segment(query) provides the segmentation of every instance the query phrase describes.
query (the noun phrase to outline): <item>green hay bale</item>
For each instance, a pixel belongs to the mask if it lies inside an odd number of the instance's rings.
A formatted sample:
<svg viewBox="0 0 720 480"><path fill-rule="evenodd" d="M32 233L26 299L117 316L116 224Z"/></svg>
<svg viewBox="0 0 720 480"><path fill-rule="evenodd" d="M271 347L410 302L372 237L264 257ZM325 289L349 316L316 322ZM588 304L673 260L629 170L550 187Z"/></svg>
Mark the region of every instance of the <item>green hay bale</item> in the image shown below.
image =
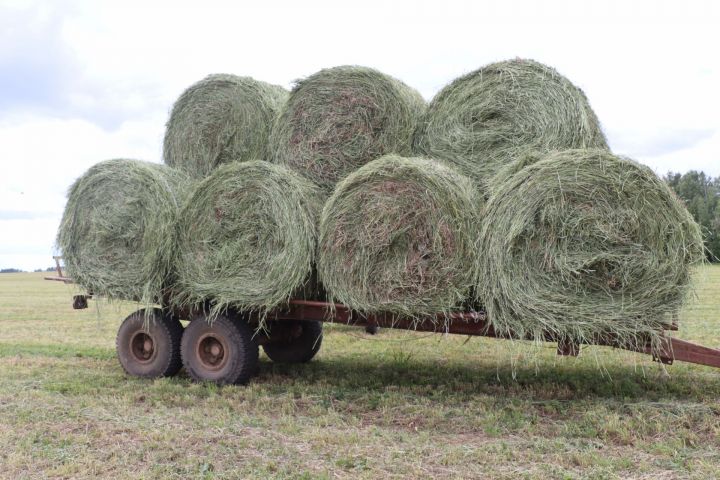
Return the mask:
<svg viewBox="0 0 720 480"><path fill-rule="evenodd" d="M285 164L313 181L329 194L339 180L368 162L388 153L407 155L411 152L412 136L420 116L425 108L425 102L418 92L397 80L373 69L355 66L343 66L323 70L297 83L282 111L273 130L270 141L275 163Z"/></svg>
<svg viewBox="0 0 720 480"><path fill-rule="evenodd" d="M457 309L468 296L475 266L478 216L484 202L470 181L447 166L433 160L387 155L360 168L340 183L326 203L321 217L317 267L319 277L331 298L361 312L387 312L409 316L430 315Z"/></svg>
<svg viewBox="0 0 720 480"><path fill-rule="evenodd" d="M268 157L268 139L274 119L287 98L288 92L280 86L272 85L246 77L224 74L211 75L189 87L175 102L166 126L163 155L165 163L182 170L196 178L203 178L220 164L232 161L245 161Z"/></svg>
<svg viewBox="0 0 720 480"><path fill-rule="evenodd" d="M147 304L158 302L170 277L177 249L176 222L183 199L181 195L188 181L187 175L162 165L134 160L117 159L101 162L92 167L71 186L57 238L57 246L62 252L68 275L78 284L91 292L111 299L134 300Z"/></svg>
<svg viewBox="0 0 720 480"><path fill-rule="evenodd" d="M607 143L598 121L583 92L555 70L534 61L517 59L490 64L455 80L438 93L430 103L415 134L414 153L443 160L458 167L462 173L481 183L484 188L491 188L491 177L501 168L528 150L536 150L544 153L574 148L607 148Z"/></svg>
<svg viewBox="0 0 720 480"><path fill-rule="evenodd" d="M703 247L699 227L678 198L649 168L599 149L555 152L515 173L497 188L487 204L481 230L480 267L477 278L479 299L484 299L489 318L496 330L504 335L514 332L523 337L543 339L543 331L571 341L591 340L610 334L625 344L632 344L646 334L656 339L656 332L681 306L689 287L692 266L702 260Z"/></svg>
<svg viewBox="0 0 720 480"><path fill-rule="evenodd" d="M548 154L537 151L529 151L518 155L514 160L500 167L496 173L492 177L488 190L492 195L492 192L502 187L503 183L527 166L531 165L543 159Z"/></svg>
<svg viewBox="0 0 720 480"><path fill-rule="evenodd" d="M181 214L180 240L175 303L182 306L210 303L215 314L231 307L241 310L263 311L273 308L283 303L300 290L309 279L316 249L316 226L320 208L320 202L316 187L304 178L281 166L261 161L235 162L221 166L197 185Z"/></svg>

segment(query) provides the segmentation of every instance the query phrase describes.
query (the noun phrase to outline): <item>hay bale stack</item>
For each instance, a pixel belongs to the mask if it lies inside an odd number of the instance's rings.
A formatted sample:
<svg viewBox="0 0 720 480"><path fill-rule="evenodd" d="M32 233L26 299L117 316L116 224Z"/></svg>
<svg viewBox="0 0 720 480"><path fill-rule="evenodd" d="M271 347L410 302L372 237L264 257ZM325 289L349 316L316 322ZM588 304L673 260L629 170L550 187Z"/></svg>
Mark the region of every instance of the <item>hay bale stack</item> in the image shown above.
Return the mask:
<svg viewBox="0 0 720 480"><path fill-rule="evenodd" d="M648 168L603 150L569 150L549 154L539 161L520 170L498 187L487 204L481 232L480 265L477 281L479 298L484 299L489 317L497 331L542 339L543 332L550 332L559 338L580 342L609 334L616 336L621 343L631 344L643 334L654 335L661 324L680 308L688 288L692 266L702 259L702 240L698 225L667 185Z"/></svg>
<svg viewBox="0 0 720 480"><path fill-rule="evenodd" d="M608 148L597 118L582 91L553 69L535 61L518 59L490 64L455 80L438 93L430 103L414 137L414 153L446 161L458 167L462 173L478 181L486 188L490 187L491 178L500 168L516 159L520 154L529 150L538 150L543 153L574 148Z"/></svg>
<svg viewBox="0 0 720 480"><path fill-rule="evenodd" d="M221 166L197 185L181 214L179 254L175 302L178 306L197 305L210 302L215 313L230 307L245 310L268 310L285 302L304 285L310 275L316 249L316 225L321 205L316 189L309 181L281 166L260 161L241 163L235 162Z"/></svg>
<svg viewBox="0 0 720 480"><path fill-rule="evenodd" d="M251 78L225 74L213 74L196 83L183 92L174 105L166 126L163 155L166 164L183 170L194 178L203 178L220 164L232 161L245 161L268 157L268 139L274 119L287 98L288 92L282 87L255 80Z"/></svg>
<svg viewBox="0 0 720 480"><path fill-rule="evenodd" d="M467 297L473 276L479 213L483 202L470 181L447 166L433 160L387 155L360 168L340 183L326 203L321 217L317 267L319 277L331 298L361 312L386 312L410 316L431 315L456 309Z"/></svg>
<svg viewBox="0 0 720 480"><path fill-rule="evenodd" d="M412 135L426 104L419 93L402 82L373 69L354 66L343 66L323 70L297 83L280 115L271 135L271 145L274 161L290 167L319 185L326 194L331 193L336 183L350 173L368 162L388 153L407 155L411 152Z"/></svg>
<svg viewBox="0 0 720 480"><path fill-rule="evenodd" d="M188 181L187 175L162 165L134 160L116 159L101 162L92 167L70 187L68 199L58 233L57 244L63 255L67 273L75 282L89 291L113 299L134 300L147 304L157 302L170 278L176 252L176 221L183 200L182 193Z"/></svg>

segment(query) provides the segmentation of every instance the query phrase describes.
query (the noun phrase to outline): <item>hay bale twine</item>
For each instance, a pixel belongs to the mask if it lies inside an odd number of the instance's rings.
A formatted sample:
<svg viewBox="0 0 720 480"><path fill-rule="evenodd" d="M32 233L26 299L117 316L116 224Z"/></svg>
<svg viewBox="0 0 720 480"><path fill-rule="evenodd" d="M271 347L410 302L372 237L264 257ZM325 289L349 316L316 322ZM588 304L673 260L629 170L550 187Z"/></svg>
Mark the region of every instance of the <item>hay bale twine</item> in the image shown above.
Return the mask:
<svg viewBox="0 0 720 480"><path fill-rule="evenodd" d="M296 84L280 115L271 135L271 145L274 161L288 166L315 182L328 194L339 180L368 162L388 153L407 155L411 152L412 135L426 104L420 94L400 81L371 68L352 66L342 66L322 70Z"/></svg>
<svg viewBox="0 0 720 480"><path fill-rule="evenodd" d="M388 312L409 316L430 315L455 309L467 298L473 277L479 212L484 202L470 181L447 166L432 160L388 155L362 166L340 183L326 203L321 216L317 267L319 277L331 299L363 312Z"/></svg>
<svg viewBox="0 0 720 480"><path fill-rule="evenodd" d="M78 284L87 290L110 299L134 300L147 304L158 301L170 279L177 248L176 223L179 210L183 201L183 192L189 179L185 174L163 165L134 160L116 159L98 163L77 179L70 188L56 243L63 255L67 273Z"/></svg>
<svg viewBox="0 0 720 480"><path fill-rule="evenodd" d="M616 336L621 343L631 344L644 335L653 335L680 307L688 289L692 266L702 260L702 239L698 225L669 187L648 168L601 149L555 152L520 170L498 187L487 204L481 230L480 267L477 278L478 296L484 300L488 315L496 331L507 334L511 332L537 339L543 339L543 332L549 332L560 338L580 342L609 334Z"/></svg>
<svg viewBox="0 0 720 480"><path fill-rule="evenodd" d="M607 143L597 118L582 91L552 68L531 60L517 59L490 64L455 80L439 92L430 103L414 136L414 153L446 161L458 167L461 172L479 182L486 188L490 187L490 179L498 170L524 152L532 150L543 152L576 148L607 148Z"/></svg>
<svg viewBox="0 0 720 480"><path fill-rule="evenodd" d="M264 311L284 303L308 281L315 255L316 241L316 225L320 209L320 202L315 185L284 167L261 161L251 161L243 163L234 162L220 167L196 186L181 214L179 253L175 302L178 306L197 305L209 302L216 313L231 307L241 310Z"/></svg>
<svg viewBox="0 0 720 480"><path fill-rule="evenodd" d="M213 74L194 84L182 93L173 106L167 125L164 141L163 157L166 164L185 171L195 178L205 177L220 164L232 161L245 161L267 157L269 133L276 116L289 93L280 86L273 85L250 78L226 74Z"/></svg>

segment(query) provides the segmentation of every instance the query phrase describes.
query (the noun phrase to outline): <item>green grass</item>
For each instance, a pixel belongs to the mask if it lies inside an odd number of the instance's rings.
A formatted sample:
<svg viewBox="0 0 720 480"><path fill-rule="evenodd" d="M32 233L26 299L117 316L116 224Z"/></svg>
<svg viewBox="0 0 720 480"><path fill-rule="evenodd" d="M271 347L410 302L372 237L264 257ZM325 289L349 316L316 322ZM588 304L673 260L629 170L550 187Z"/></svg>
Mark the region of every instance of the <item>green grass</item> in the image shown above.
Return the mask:
<svg viewBox="0 0 720 480"><path fill-rule="evenodd" d="M679 363L664 369L643 356L599 347L586 347L579 358L556 358L552 344L536 348L506 341L383 330L378 336L369 337L360 330L335 325L327 328L323 348L315 361L303 366L276 366L263 356L260 375L247 387L221 387L192 383L186 376L150 381L126 377L114 356L114 336L120 321L136 307L129 304L103 305L82 311L71 310L72 287L42 280L41 274L0 274L0 478L85 478L89 477L144 478L561 478L720 478L720 370ZM696 300L683 311L678 336L720 348L720 265L700 271Z"/></svg>

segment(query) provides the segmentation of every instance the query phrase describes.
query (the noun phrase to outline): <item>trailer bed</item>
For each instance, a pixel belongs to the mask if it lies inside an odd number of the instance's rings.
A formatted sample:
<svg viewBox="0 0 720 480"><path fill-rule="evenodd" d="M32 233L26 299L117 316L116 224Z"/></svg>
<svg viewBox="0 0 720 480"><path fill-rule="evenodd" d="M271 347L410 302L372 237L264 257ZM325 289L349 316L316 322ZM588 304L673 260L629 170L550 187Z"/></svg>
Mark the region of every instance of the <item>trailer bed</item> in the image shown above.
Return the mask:
<svg viewBox="0 0 720 480"><path fill-rule="evenodd" d="M132 375L151 377L173 375L183 364L195 380L223 383L246 383L254 374L258 347L262 346L268 356L275 361L296 363L309 361L319 350L322 336L322 322L328 322L369 329L386 328L520 340L532 340L509 332L498 332L484 311L473 311L443 314L419 318L401 317L387 313L361 314L344 305L312 300L293 299L285 306L261 316L257 313L227 312L217 326L209 325L206 309L177 311L171 308L139 310L125 319L118 333L118 355L123 368ZM678 361L720 368L720 350L670 336L665 332L677 330L677 322L662 325L658 343L653 344L650 338L640 339L632 344L620 343L610 335L592 339L585 344L614 347L649 355L656 361L668 365ZM547 331L543 340L556 343L558 355L578 356L582 345L559 338ZM87 308L92 292L73 296L73 309ZM64 275L60 263L60 257L55 257L58 276L47 276L46 280L73 283L72 279ZM271 325L269 330L257 329L263 319ZM180 318L192 320L185 329L179 322ZM238 364L228 371L228 358ZM188 337L194 337L192 348L184 346L191 341ZM148 327L148 318L154 318L153 326ZM157 366L159 356L167 357ZM181 359L180 348L187 349ZM185 365L187 358L194 360Z"/></svg>

